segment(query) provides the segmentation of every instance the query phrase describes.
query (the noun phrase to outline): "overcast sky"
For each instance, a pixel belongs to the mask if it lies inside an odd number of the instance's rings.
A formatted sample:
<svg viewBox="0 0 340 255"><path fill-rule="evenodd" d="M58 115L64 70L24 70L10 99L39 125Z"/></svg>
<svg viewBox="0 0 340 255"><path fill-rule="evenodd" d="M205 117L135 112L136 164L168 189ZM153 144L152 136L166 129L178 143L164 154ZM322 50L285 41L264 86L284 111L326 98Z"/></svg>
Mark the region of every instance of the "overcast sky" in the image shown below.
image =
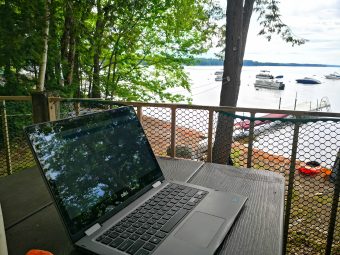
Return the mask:
<svg viewBox="0 0 340 255"><path fill-rule="evenodd" d="M332 64L340 65L340 0L281 0L280 7L283 22L287 24L292 30L296 36L310 40L305 45L291 47L293 46L284 42L277 36L273 36L269 43L263 36L256 35L260 30L257 20L257 13L253 14L249 31L245 55L245 59L266 62L299 63L309 63Z"/></svg>

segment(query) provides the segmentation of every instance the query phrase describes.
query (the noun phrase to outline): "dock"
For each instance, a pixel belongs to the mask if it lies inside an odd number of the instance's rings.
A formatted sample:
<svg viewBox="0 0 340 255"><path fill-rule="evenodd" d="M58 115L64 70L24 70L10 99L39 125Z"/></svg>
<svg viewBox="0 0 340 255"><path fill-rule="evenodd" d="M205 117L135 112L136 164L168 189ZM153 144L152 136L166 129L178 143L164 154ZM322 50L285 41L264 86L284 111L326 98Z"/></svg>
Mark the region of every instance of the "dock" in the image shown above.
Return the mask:
<svg viewBox="0 0 340 255"><path fill-rule="evenodd" d="M288 116L288 114L284 114L272 113L271 114L267 114L263 116L259 117L261 118L265 118L267 120L255 120L254 122L254 126L258 126L269 123L273 121L272 119L276 119L289 117ZM235 129L239 129L248 130L250 127L250 120L246 119L246 120L239 122L235 123L234 126Z"/></svg>

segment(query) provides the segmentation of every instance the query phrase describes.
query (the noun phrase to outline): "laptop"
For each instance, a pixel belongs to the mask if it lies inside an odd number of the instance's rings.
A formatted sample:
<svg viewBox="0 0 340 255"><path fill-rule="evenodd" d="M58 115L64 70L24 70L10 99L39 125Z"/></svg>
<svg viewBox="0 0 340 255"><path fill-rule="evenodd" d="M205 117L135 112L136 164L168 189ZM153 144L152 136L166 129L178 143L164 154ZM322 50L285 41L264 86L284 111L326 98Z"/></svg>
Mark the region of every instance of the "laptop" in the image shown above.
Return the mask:
<svg viewBox="0 0 340 255"><path fill-rule="evenodd" d="M247 198L237 194L218 191L191 184L165 180L164 176L135 112L132 107L122 107L116 109L25 127L25 132L38 165L55 203L57 209L71 240L75 246L97 254L112 254L116 255L129 254L139 255L158 254L166 255L175 254L187 254L204 255L213 254L222 242L239 214Z"/></svg>

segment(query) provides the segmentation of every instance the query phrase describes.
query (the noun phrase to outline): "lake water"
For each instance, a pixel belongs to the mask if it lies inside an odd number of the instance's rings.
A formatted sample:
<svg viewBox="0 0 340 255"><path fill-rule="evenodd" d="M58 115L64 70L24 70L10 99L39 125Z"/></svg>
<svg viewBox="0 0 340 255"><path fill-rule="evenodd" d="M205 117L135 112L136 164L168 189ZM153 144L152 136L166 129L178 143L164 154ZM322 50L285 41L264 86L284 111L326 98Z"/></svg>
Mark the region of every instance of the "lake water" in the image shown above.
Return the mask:
<svg viewBox="0 0 340 255"><path fill-rule="evenodd" d="M317 103L324 97L328 98L331 105L330 111L340 113L340 80L333 80L325 79L324 75L332 73L336 71L340 73L340 68L332 67L290 67L274 66L252 67L246 66L242 68L241 81L241 85L237 107L278 109L281 97L281 108L293 110L296 96L297 96L297 110L299 110L299 105L303 103L310 102L315 108ZM215 106L219 105L220 92L221 88L221 81L215 81L215 71L222 70L222 66L191 66L185 68L189 75L192 86L192 90L191 94L182 89L174 89L173 91L187 96L191 96L195 105L206 105ZM261 70L269 70L275 76L280 75L284 76L282 80L285 84L285 90L256 89L254 88L255 77ZM310 85L299 84L294 80L306 77L310 77L320 80L322 84Z"/></svg>

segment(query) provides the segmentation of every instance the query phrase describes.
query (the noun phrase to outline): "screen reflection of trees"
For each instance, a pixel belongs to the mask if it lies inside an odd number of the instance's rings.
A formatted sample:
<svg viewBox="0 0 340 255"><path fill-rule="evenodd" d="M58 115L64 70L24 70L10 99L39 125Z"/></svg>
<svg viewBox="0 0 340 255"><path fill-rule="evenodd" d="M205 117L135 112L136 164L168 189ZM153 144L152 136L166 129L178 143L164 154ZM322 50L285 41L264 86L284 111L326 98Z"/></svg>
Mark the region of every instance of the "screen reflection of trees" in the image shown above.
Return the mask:
<svg viewBox="0 0 340 255"><path fill-rule="evenodd" d="M160 177L161 173L154 160L147 146L147 141L135 115L127 115L123 114L117 117L107 116L113 112L105 112L105 114L90 115L63 123L51 124L46 124L42 127L31 130L30 138L37 153L38 158L47 178L59 201L62 213L68 215L68 222L71 232L76 232L107 212L113 209L144 187Z"/></svg>

